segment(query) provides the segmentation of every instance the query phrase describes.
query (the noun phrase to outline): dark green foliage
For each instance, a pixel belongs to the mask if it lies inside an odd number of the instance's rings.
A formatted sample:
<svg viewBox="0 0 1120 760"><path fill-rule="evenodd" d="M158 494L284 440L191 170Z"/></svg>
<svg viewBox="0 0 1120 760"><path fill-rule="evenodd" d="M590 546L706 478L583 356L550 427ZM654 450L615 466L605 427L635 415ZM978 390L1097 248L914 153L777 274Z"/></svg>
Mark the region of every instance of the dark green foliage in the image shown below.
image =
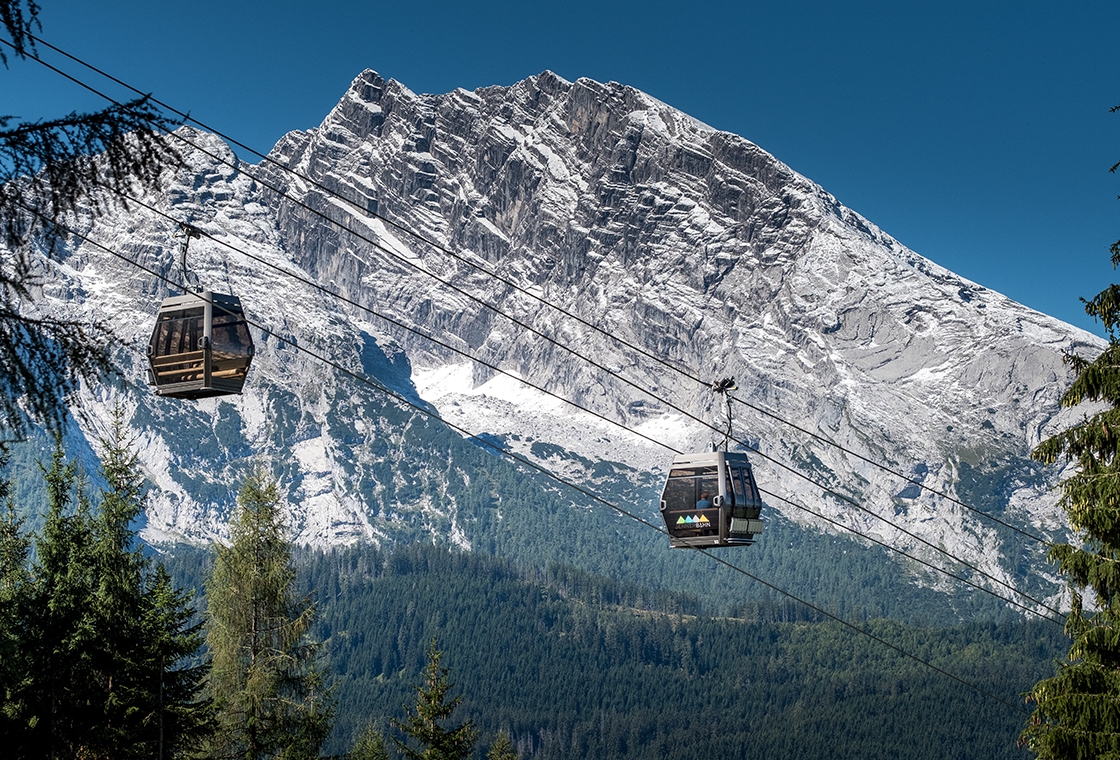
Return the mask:
<svg viewBox="0 0 1120 760"><path fill-rule="evenodd" d="M0 459L0 508L3 516L0 525L0 684L3 688L3 709L0 713L0 735L9 736L20 727L18 703L12 699L26 675L25 667L21 660L25 643L24 632L20 630L26 611L27 601L25 597L29 586L28 567L30 539L24 532L24 520L17 515L10 482L7 476L8 456L4 455Z"/></svg>
<svg viewBox="0 0 1120 760"><path fill-rule="evenodd" d="M811 757L1012 759L1027 756L1014 742L1023 716L836 624L817 621L803 609L786 603L757 602L741 606L734 616L704 616L695 597L651 592L561 565L538 571L517 570L507 562L418 545L383 552L367 547L296 554L303 584L324 600L317 625L338 682L339 712L327 752L345 753L358 729L383 720L415 695L412 682L425 663L425 646L436 634L452 657L464 713L486 737L507 729L521 758L715 757L764 756L777 760ZM876 620L866 624L870 631L1010 702L1050 669L1050 655L1061 642L1061 629L1047 622L1025 622L1010 615L1006 621L937 629ZM172 565L186 577L201 572L206 554L180 548Z"/></svg>
<svg viewBox="0 0 1120 760"><path fill-rule="evenodd" d="M1100 319L1111 337L1108 347L1096 358L1068 357L1077 377L1061 399L1063 406L1075 406L1084 402L1099 402L1104 406L1077 425L1043 442L1033 456L1044 463L1075 462L1078 470L1062 483L1062 504L1079 543L1052 546L1049 556L1068 580L1073 597L1065 631L1072 640L1067 659L1059 663L1059 673L1036 684L1028 698L1037 705L1030 725L1023 731L1023 740L1041 758L1120 758L1120 341L1115 330L1120 322L1120 289L1114 284L1086 304L1086 312ZM1113 264L1120 264L1120 252L1114 252ZM1089 610L1082 595L1089 589Z"/></svg>
<svg viewBox="0 0 1120 760"><path fill-rule="evenodd" d="M170 577L141 553L130 525L143 510L142 480L124 430L122 414L117 409L109 439L102 440L104 486L98 510L93 507L76 468L57 446L50 467L44 471L49 503L41 532L33 538L34 560L28 558L32 539L23 534L13 507L0 527L0 645L5 651L0 676L3 698L0 743L14 757L146 758L158 754L170 758L184 756L208 730L209 708L197 698L205 670L191 660L202 642L197 628L191 626L186 596L172 585Z"/></svg>
<svg viewBox="0 0 1120 760"><path fill-rule="evenodd" d="M58 225L122 202L121 195L135 191L136 186L155 187L163 168L180 162L177 155L159 135L173 126L144 98L93 113L74 113L54 120L21 122L0 112L0 247L7 250L0 260L0 428L16 439L26 432L28 414L58 433L66 414L65 398L77 388L78 380L99 377L109 370L110 333L105 326L28 313L27 305L36 302L38 289L51 274L38 268L39 255L44 252L58 259L66 233ZM38 26L37 5L31 0L0 0L0 22L17 59L34 54L33 30Z"/></svg>
<svg viewBox="0 0 1120 760"><path fill-rule="evenodd" d="M292 760L315 757L330 726L332 703L316 661L317 648L307 636L316 611L309 600L295 600L292 591L293 572L277 482L259 466L252 471L238 495L238 507L231 525L231 546L218 546L214 566L206 584L208 599L207 641L213 658L210 686L217 711L219 729L207 754L219 758L284 758Z"/></svg>
<svg viewBox="0 0 1120 760"><path fill-rule="evenodd" d="M14 624L19 641L16 665L5 686L6 746L12 746L18 756L74 756L81 747L87 731L100 723L95 697L101 689L90 665L99 655L93 621L85 617L85 605L90 602L96 579L90 556L93 528L85 495L75 491L76 469L57 447L50 468L44 471L50 501L42 532L35 542L36 558L21 588L16 589Z"/></svg>
<svg viewBox="0 0 1120 760"><path fill-rule="evenodd" d="M336 733L324 748L329 752L346 752L357 729L393 715L416 694L411 684L426 663L425 648L435 634L453 660L463 713L487 738L507 729L521 758L689 758L763 756L776 760L811 757L1012 759L1026 756L1014 743L1023 716L834 623L816 621L795 606L762 602L746 605L733 617L703 615L695 597L661 594L557 565L543 571L519 571L507 562L417 544L384 552L367 547L297 554L303 583L323 600L317 625L339 685ZM935 629L876 620L866 624L872 632L1010 702L1048 671L1052 650L1061 643L1060 627L1010 618L1005 622ZM191 573L185 552L178 566Z"/></svg>
<svg viewBox="0 0 1120 760"><path fill-rule="evenodd" d="M513 745L511 737L507 731L501 730L490 747L487 753L487 760L518 760L518 755Z"/></svg>
<svg viewBox="0 0 1120 760"><path fill-rule="evenodd" d="M389 755L382 736L372 722L368 722L358 737L352 749L346 754L346 760L389 760Z"/></svg>
<svg viewBox="0 0 1120 760"><path fill-rule="evenodd" d="M450 728L444 726L462 702L462 696L448 697L453 686L448 679L448 669L441 666L442 652L437 648L435 636L427 649L427 662L423 674L423 683L415 688L414 709L405 706L406 716L404 720L391 720L393 727L404 734L411 742L393 736L394 743L407 760L463 760L470 756L478 735L470 720ZM413 744L418 745L420 749L414 749Z"/></svg>
<svg viewBox="0 0 1120 760"><path fill-rule="evenodd" d="M92 558L98 571L90 613L95 616L102 638L104 670L107 674L104 744L115 749L118 757L130 754L120 748L138 746L133 755L145 757L163 741L162 754L172 756L195 745L209 730L210 713L207 705L198 699L207 669L191 662L202 644L201 626L192 623L191 595L173 586L169 575L161 566L154 566L135 540L134 526L144 513L144 483L134 446L127 438L123 410L118 406L113 412L111 436L101 442L102 473L106 484L94 522ZM168 744L168 737L177 737L176 743Z"/></svg>
<svg viewBox="0 0 1120 760"><path fill-rule="evenodd" d="M525 566L566 565L640 586L652 592L679 592L695 596L709 612L769 601L770 592L760 584L744 583L741 575L695 553L668 549L667 539L630 519L479 448L472 451L463 446L448 453L420 449L404 464L454 461L456 470L470 473L469 481L457 479L453 471L439 494L452 504L472 549L514 560ZM998 619L1007 607L994 596L973 592L962 584L947 605L945 592L915 585L913 573L926 571L900 562L897 554L846 535L829 534L793 523L769 507L763 513L768 525L757 544L749 548L720 551L720 556L777 586L845 618L889 617L916 622L947 624L975 618ZM663 480L653 472L639 476L620 465L598 469L585 461L597 494L654 523L660 523L657 500ZM579 465L581 458L554 445L528 441L535 454ZM1042 584L1029 566L1023 566L1024 578L1015 578L1016 585ZM1006 536L1004 552L1022 544L1021 537ZM956 572L970 575L966 568L955 568Z"/></svg>
<svg viewBox="0 0 1120 760"><path fill-rule="evenodd" d="M1067 356L1077 378L1061 398L1062 405L1070 408L1089 401L1099 406L1079 424L1041 443L1033 457L1047 464L1075 462L1076 472L1062 483L1061 505L1079 542L1053 546L1048 555L1067 579L1073 597L1065 631L1072 641L1066 660L1059 662L1057 675L1038 682L1027 697L1037 705L1029 726L1022 732L1022 741L1043 760L1063 758L1120 758L1120 334L1120 286L1113 284L1085 303L1086 313L1101 321L1109 336L1109 346L1095 358ZM1120 266L1120 241L1111 245L1113 267ZM1088 610L1084 596L1088 588Z"/></svg>

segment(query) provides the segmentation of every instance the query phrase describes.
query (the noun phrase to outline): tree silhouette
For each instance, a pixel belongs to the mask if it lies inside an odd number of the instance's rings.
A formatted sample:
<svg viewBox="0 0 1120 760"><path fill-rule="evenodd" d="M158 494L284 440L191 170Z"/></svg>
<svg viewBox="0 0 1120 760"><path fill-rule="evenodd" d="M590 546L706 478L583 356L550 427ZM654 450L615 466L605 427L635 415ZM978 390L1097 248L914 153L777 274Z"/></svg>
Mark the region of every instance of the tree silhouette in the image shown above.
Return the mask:
<svg viewBox="0 0 1120 760"><path fill-rule="evenodd" d="M440 665L442 655L433 636L427 652L428 662L424 670L422 685L416 687L415 712L406 706L406 717L404 721L392 720L392 725L420 745L421 750L415 750L404 740L393 736L394 742L403 755L410 760L461 760L470 756L479 734L470 720L453 728L444 728L440 723L447 720L463 700L461 695L449 699L448 695L453 686L448 679L448 670Z"/></svg>
<svg viewBox="0 0 1120 760"><path fill-rule="evenodd" d="M93 379L111 371L109 329L103 324L46 315L34 309L49 275L41 266L42 257L60 259L67 236L66 227L77 215L100 212L111 206L123 204L123 194L156 186L164 168L180 165L179 156L160 135L174 127L145 97L90 113L74 113L51 120L23 121L0 112L0 432L0 446L24 435L30 420L39 421L58 432L67 414L66 400L82 379ZM36 57L34 30L39 30L38 6L33 0L0 0L0 62Z"/></svg>

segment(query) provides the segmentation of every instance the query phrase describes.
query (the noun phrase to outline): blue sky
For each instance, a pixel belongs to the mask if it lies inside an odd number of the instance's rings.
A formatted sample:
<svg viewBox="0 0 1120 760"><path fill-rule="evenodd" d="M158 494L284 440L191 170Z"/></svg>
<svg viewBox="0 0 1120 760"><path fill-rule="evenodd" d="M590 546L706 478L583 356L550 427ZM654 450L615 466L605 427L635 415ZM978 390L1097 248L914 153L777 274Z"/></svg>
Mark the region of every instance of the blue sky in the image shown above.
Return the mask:
<svg viewBox="0 0 1120 760"><path fill-rule="evenodd" d="M1120 28L1120 2L886 2L659 2L450 2L402 3L199 0L188 2L41 0L42 37L265 153L285 131L315 127L361 69L372 68L420 93L508 84L549 69L572 81L582 76L631 84L719 129L737 133L755 142L914 250L960 274L1044 312L1099 333L1078 302L1120 278L1109 263L1109 245L1120 237L1120 176L1107 171L1120 157L1120 96L1120 61L1112 37ZM13 62L0 75L0 112L34 120L101 106L96 99L31 62Z"/></svg>

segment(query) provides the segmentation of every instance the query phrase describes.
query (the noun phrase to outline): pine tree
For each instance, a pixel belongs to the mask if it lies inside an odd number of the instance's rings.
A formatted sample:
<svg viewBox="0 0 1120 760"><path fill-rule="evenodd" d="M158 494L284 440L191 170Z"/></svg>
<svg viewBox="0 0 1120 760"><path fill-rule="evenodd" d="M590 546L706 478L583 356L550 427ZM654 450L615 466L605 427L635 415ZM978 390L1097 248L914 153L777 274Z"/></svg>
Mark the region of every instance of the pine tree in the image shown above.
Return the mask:
<svg viewBox="0 0 1120 760"><path fill-rule="evenodd" d="M1101 321L1109 336L1109 346L1095 359L1068 356L1076 378L1061 399L1062 406L1071 407L1087 402L1099 402L1103 407L1075 426L1041 443L1033 457L1044 463L1075 462L1077 471L1061 484L1061 504L1079 541L1053 546L1048 555L1067 579L1072 593L1072 608L1066 623L1066 634L1073 640L1066 660L1060 663L1057 674L1036 684L1026 697L1036 705L1031 722L1020 738L1042 760L1083 758L1099 760L1120 759L1120 335L1120 286L1112 285L1086 304L1086 312ZM1113 247L1113 266L1120 265L1120 243Z"/></svg>
<svg viewBox="0 0 1120 760"><path fill-rule="evenodd" d="M389 760L389 754L381 734L370 721L365 726L351 750L346 756L346 760Z"/></svg>
<svg viewBox="0 0 1120 760"><path fill-rule="evenodd" d="M73 113L54 120L21 122L0 113L0 245L6 252L0 259L0 430L6 429L9 436L20 437L26 430L28 416L47 424L57 433L66 414L66 399L82 378L95 379L110 370L111 333L104 325L55 318L41 313L32 315L27 307L35 303L43 277L37 265L40 253L58 258L65 235L62 225L73 215L123 204L123 194L135 192L135 186L156 188L163 168L181 165L180 157L160 135L174 126L144 98L91 113ZM0 0L0 62L7 68L10 58L23 59L36 54L34 31L38 30L38 4L32 0Z"/></svg>
<svg viewBox="0 0 1120 760"><path fill-rule="evenodd" d="M461 760L470 756L479 734L470 720L453 728L445 729L439 724L449 718L462 701L461 695L448 700L448 694L453 687L448 678L448 670L440 665L442 654L433 637L428 648L428 662L423 673L423 684L416 687L415 712L406 706L406 717L404 721L392 720L392 725L421 746L421 750L414 750L403 740L393 736L394 742L403 755L410 760Z"/></svg>
<svg viewBox="0 0 1120 760"><path fill-rule="evenodd" d="M19 718L22 706L16 698L20 683L27 675L22 657L24 607L29 581L27 565L30 548L30 540L23 530L24 519L18 516L7 473L7 456L0 456L0 502L3 506L3 516L0 520L0 706L0 737L12 735L21 725Z"/></svg>
<svg viewBox="0 0 1120 760"><path fill-rule="evenodd" d="M3 740L20 757L77 757L87 738L87 731L99 724L100 714L94 665L97 631L88 611L92 590L96 582L91 550L93 529L88 498L74 462L67 462L60 441L54 450L49 468L43 468L49 503L41 533L34 538L35 558L20 609L22 677L13 686L12 703L20 707L15 716L17 732Z"/></svg>
<svg viewBox="0 0 1120 760"><path fill-rule="evenodd" d="M219 758L284 758L292 760L315 757L330 725L333 707L329 693L324 691L322 674L316 665L317 647L307 638L315 609L309 600L296 601L293 596L294 573L277 482L258 465L249 475L238 496L238 508L231 524L231 546L218 548L212 573L207 582L208 606L207 640L212 654L211 688L218 715L219 731L209 754Z"/></svg>
<svg viewBox="0 0 1120 760"><path fill-rule="evenodd" d="M198 628L188 622L192 614L185 594L172 587L169 577L140 552L131 524L143 509L142 480L124 431L123 414L117 409L110 437L102 442L106 483L99 510L94 510L75 464L66 462L60 443L56 447L50 466L44 470L49 502L42 533L35 537L35 561L28 567L28 539L19 532L13 506L0 531L0 556L3 560L0 594L0 640L6 651L0 670L4 692L3 718L0 722L0 745L14 757L150 758L184 756L208 730L208 707L197 699L205 669L190 662L202 642Z"/></svg>
<svg viewBox="0 0 1120 760"><path fill-rule="evenodd" d="M518 760L518 754L514 747L511 737L507 731L501 729L487 752L487 760Z"/></svg>
<svg viewBox="0 0 1120 760"><path fill-rule="evenodd" d="M93 539L92 554L96 578L87 613L99 633L94 662L103 705L101 722L86 741L106 749L113 757L174 757L196 746L209 731L210 710L199 697L207 669L191 661L203 643L200 624L190 622L193 615L187 594L175 588L163 567L154 567L137 543L133 526L144 510L143 480L135 448L128 436L122 407L114 408L109 436L101 440L102 470L106 483L92 526Z"/></svg>

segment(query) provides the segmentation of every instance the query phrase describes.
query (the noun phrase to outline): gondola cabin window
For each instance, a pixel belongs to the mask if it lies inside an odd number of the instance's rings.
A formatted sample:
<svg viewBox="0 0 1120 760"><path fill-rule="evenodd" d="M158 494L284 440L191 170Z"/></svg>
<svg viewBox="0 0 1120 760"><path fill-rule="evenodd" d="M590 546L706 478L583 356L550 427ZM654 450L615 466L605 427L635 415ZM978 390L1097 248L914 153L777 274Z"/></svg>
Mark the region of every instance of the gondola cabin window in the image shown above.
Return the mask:
<svg viewBox="0 0 1120 760"><path fill-rule="evenodd" d="M675 468L670 472L665 492L666 509L674 510L694 510L703 494L707 494L709 502L719 491L718 468L713 467Z"/></svg>
<svg viewBox="0 0 1120 760"><path fill-rule="evenodd" d="M666 520L672 522L671 533L676 536L702 537L719 535L720 511L715 504L720 491L718 466L703 466L688 468L672 468L667 482L664 499Z"/></svg>
<svg viewBox="0 0 1120 760"><path fill-rule="evenodd" d="M153 355L160 358L152 363L159 384L168 385L201 380L204 369L203 339L204 335L204 307L182 309L160 313L152 339Z"/></svg>
<svg viewBox="0 0 1120 760"><path fill-rule="evenodd" d="M683 454L675 457L662 493L660 508L672 547L701 548L736 545L749 545L754 542L754 535L762 531L763 521L759 519L761 503L750 465L744 453L717 451L694 454Z"/></svg>
<svg viewBox="0 0 1120 760"><path fill-rule="evenodd" d="M247 324L240 314L223 313L214 315L213 322L212 349L213 372L216 377L231 378L244 378L248 370L250 351L252 343Z"/></svg>
<svg viewBox="0 0 1120 760"><path fill-rule="evenodd" d="M148 347L150 365L149 380L159 395L180 398L193 399L241 393L254 351L253 343L239 300L236 296L207 292L199 294L189 294L167 298L161 305Z"/></svg>

